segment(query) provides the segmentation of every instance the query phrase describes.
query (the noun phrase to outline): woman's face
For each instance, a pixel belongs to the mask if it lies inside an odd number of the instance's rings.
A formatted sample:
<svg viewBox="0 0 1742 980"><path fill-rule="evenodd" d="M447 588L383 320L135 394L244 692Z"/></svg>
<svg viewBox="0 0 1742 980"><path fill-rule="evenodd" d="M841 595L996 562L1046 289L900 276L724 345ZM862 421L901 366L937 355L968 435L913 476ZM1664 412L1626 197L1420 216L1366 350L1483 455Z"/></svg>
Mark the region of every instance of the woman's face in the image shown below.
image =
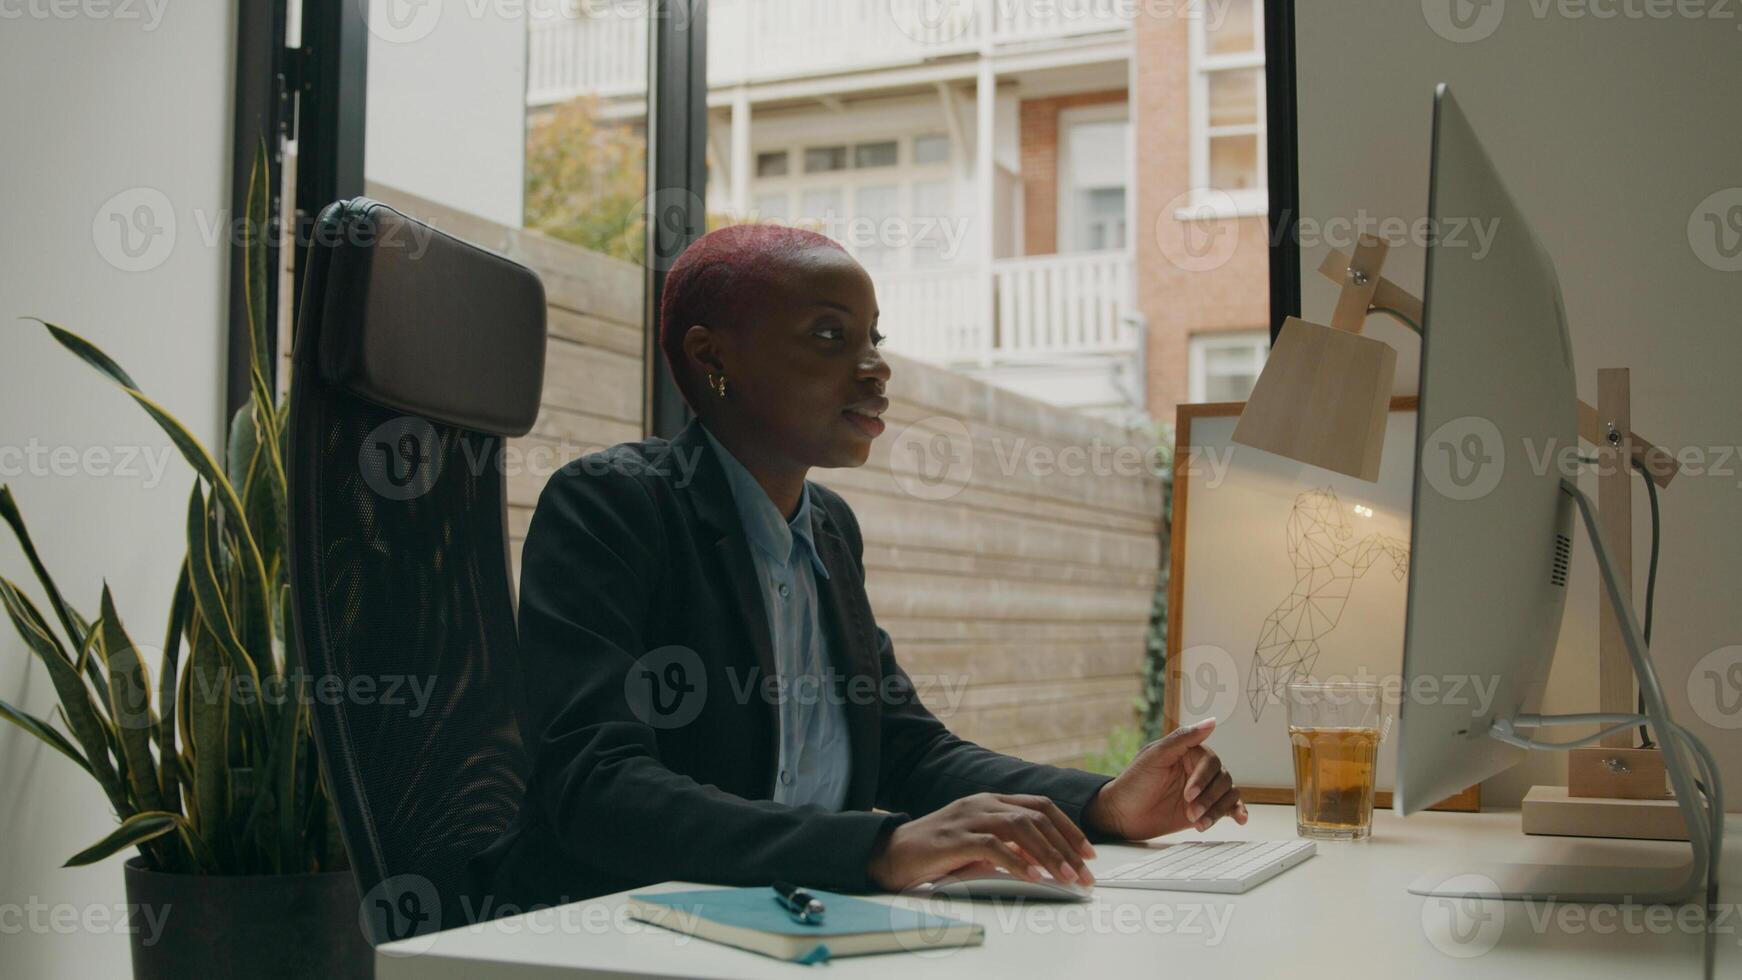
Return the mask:
<svg viewBox="0 0 1742 980"><path fill-rule="evenodd" d="M692 365L702 372L702 417L729 427L764 459L800 468L860 466L867 460L872 442L886 426L880 417L889 405L881 390L891 372L875 346L883 339L876 326L878 311L873 283L862 267L848 255L832 249L818 248L806 251L782 268L781 287L758 306L762 319L744 329L702 330L704 337L686 339ZM728 396L721 398L705 385L706 374L725 371ZM710 348L717 367L708 366Z"/></svg>

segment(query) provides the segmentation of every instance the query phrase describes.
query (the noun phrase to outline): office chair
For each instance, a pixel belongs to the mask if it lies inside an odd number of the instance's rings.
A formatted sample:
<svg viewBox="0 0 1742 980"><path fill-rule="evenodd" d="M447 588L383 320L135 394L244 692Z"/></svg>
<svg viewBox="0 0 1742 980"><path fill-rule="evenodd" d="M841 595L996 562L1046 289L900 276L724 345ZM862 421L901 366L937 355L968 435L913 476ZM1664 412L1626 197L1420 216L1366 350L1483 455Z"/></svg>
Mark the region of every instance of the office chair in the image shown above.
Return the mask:
<svg viewBox="0 0 1742 980"><path fill-rule="evenodd" d="M315 738L362 900L361 918L373 943L403 939L488 916L468 890L465 863L507 828L521 802L528 765L521 726L524 709L511 584L502 451L507 437L525 434L535 421L541 397L546 333L544 287L531 269L447 235L378 202L360 197L327 205L314 224L294 358L287 451L289 571L298 650L310 675Z"/></svg>

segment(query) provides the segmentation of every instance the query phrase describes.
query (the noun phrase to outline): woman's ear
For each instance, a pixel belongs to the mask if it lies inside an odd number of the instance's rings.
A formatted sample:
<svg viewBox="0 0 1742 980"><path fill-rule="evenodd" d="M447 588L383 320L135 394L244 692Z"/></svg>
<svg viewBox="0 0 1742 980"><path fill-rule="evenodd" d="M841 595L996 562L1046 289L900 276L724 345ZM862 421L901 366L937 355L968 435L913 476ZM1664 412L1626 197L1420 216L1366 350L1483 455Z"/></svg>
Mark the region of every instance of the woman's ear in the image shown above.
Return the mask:
<svg viewBox="0 0 1742 980"><path fill-rule="evenodd" d="M682 343L682 348L686 358L693 365L698 366L704 374L710 373L719 374L724 373L725 369L721 356L719 339L709 327L701 324L694 324L685 332Z"/></svg>

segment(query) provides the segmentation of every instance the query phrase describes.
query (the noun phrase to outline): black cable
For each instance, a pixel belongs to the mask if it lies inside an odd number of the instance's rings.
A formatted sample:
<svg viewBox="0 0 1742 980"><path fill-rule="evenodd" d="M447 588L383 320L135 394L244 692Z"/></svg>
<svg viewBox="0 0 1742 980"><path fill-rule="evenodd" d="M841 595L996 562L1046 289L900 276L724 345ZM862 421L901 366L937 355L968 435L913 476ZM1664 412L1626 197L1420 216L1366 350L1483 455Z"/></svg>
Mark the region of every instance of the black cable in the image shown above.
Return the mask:
<svg viewBox="0 0 1742 980"><path fill-rule="evenodd" d="M1631 464L1643 477L1649 499L1652 531L1642 629L1644 644L1649 652L1653 628L1655 591L1659 560L1661 536L1661 518L1657 487L1645 465L1637 458L1632 458ZM1655 748L1646 725L1642 724L1639 728L1640 748ZM1645 714L1644 693L1640 693L1637 700L1639 714ZM1580 456L1581 463L1594 464L1600 463L1599 458Z"/></svg>
<svg viewBox="0 0 1742 980"><path fill-rule="evenodd" d="M1651 520L1651 543L1648 567L1642 631L1645 646L1649 651L1652 635L1655 591L1659 559L1661 522L1657 487L1650 472L1638 458L1633 458L1631 462L1643 477L1649 500ZM1641 748L1653 748L1654 744L1645 725L1640 725ZM1638 699L1640 714L1645 712L1643 692Z"/></svg>

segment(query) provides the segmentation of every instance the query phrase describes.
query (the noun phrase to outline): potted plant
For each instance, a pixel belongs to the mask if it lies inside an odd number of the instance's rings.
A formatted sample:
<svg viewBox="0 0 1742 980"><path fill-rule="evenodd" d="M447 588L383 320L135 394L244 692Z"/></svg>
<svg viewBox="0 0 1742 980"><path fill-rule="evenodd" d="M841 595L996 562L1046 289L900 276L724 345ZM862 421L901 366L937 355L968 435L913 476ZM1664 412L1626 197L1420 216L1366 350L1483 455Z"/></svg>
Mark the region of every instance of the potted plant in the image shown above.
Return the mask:
<svg viewBox="0 0 1742 980"><path fill-rule="evenodd" d="M97 781L120 821L114 832L69 858L67 866L89 864L131 847L139 850L124 868L136 977L370 975L371 950L359 926L358 899L312 737L306 672L297 659L285 560L286 495L284 444L288 411L268 382L264 284L265 182L263 145L255 160L243 223L252 357L252 397L231 419L224 465L101 350L65 328L39 320L55 340L122 389L158 424L197 473L186 510L187 544L164 630L160 672L153 684L133 632L121 621L106 583L91 619L66 600L39 554L8 486L0 485L0 509L47 598L47 616L15 584L0 577L0 602L30 651L45 665L60 704L51 721L0 700L0 716L38 737Z"/></svg>

